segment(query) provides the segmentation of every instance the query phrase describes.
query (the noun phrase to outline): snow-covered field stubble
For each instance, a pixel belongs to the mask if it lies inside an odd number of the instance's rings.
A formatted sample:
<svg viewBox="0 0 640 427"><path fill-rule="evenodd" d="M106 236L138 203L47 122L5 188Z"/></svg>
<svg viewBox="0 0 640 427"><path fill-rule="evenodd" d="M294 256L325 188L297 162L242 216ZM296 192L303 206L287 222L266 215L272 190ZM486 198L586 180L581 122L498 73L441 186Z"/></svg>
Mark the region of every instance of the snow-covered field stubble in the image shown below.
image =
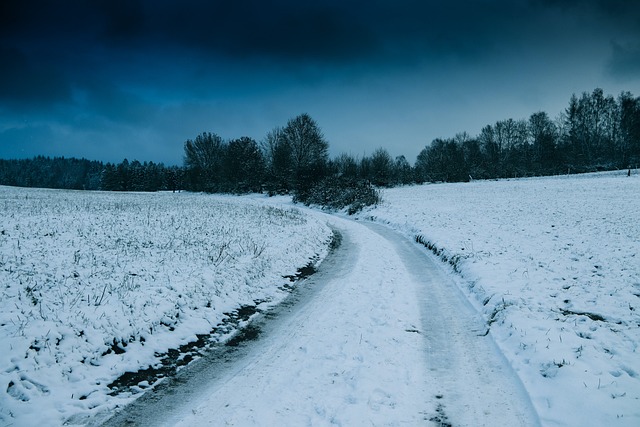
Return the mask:
<svg viewBox="0 0 640 427"><path fill-rule="evenodd" d="M618 426L640 426L640 278L640 176L617 172L577 176L416 186L385 190L382 205L361 214L361 218L371 218L386 223L428 246L459 273L460 285L484 315L493 336L525 384L544 425L557 426L599 425Z"/></svg>
<svg viewBox="0 0 640 427"><path fill-rule="evenodd" d="M0 187L0 425L60 425L127 402L131 396L109 397L109 384L124 373L159 363L156 355L196 339L196 334L208 334L230 311L261 299L273 305L286 296L284 275L292 275L312 259L321 260L326 254L331 231L324 223L289 207L271 207L252 199L192 194L166 193L154 194L77 192ZM149 385L141 383L140 390Z"/></svg>

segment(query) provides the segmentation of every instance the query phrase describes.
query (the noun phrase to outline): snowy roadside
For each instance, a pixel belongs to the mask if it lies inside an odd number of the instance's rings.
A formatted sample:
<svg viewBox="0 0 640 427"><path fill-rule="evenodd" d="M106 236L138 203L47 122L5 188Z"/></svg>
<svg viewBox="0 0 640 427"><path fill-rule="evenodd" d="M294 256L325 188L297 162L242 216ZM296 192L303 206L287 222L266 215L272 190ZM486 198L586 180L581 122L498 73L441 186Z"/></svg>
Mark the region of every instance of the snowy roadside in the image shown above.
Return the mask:
<svg viewBox="0 0 640 427"><path fill-rule="evenodd" d="M431 248L459 274L459 284L483 314L495 339L525 385L544 425L561 426L594 425L637 426L640 422L640 358L637 353L640 340L640 202L640 178L636 175L628 178L621 173L563 177L416 186L384 190L382 205L359 214L360 219L370 219L387 224Z"/></svg>
<svg viewBox="0 0 640 427"><path fill-rule="evenodd" d="M262 313L254 322L259 333L254 341L234 352L233 358L202 359L180 373L174 389L160 387L155 395L137 402L116 415L107 425L201 426L220 425L257 426L339 425L348 426L381 425L388 426L422 425L445 426L533 426L540 425L527 394L509 365L490 338L477 332L486 329L479 315L450 280L437 260L398 233L376 224L365 224L312 212L323 216L342 236L341 245L322 263L318 272L297 286L306 296L276 313Z"/></svg>
<svg viewBox="0 0 640 427"><path fill-rule="evenodd" d="M241 306L261 301L274 305L286 296L287 276L292 276L312 259L318 262L326 255L331 231L324 223L292 208L267 206L250 198L168 193L151 194L78 192L0 187L0 348L0 425L60 425L71 418L80 418L126 403L135 397L132 393L110 398L109 384L124 373L159 364L158 355L195 339L198 334L207 334L231 312ZM139 391L148 388L150 384L140 383Z"/></svg>

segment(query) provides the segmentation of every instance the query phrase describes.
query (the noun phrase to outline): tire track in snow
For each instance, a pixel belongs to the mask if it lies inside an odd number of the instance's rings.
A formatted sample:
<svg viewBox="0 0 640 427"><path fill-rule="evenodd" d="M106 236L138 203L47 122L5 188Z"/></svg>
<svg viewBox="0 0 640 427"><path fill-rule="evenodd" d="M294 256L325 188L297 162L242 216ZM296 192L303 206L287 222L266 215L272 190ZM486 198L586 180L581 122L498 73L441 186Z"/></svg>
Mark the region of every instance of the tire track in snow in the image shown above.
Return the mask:
<svg viewBox="0 0 640 427"><path fill-rule="evenodd" d="M285 304L276 311L255 320L261 331L258 340L200 361L182 372L167 387L160 387L112 419L108 424L147 425L443 425L463 426L496 425L537 425L538 421L524 390L489 336L478 336L483 330L483 322L434 259L416 245L387 228L327 216L327 220L343 234L342 246L320 266L318 273L303 282L294 302Z"/></svg>
<svg viewBox="0 0 640 427"><path fill-rule="evenodd" d="M529 397L519 379L492 339L487 326L478 312L469 302L435 257L398 233L382 225L369 224L370 228L395 243L396 247L408 269L422 286L419 299L422 312L422 328L426 339L428 376L438 401L437 414L433 419L443 425L464 426L534 426L540 423Z"/></svg>

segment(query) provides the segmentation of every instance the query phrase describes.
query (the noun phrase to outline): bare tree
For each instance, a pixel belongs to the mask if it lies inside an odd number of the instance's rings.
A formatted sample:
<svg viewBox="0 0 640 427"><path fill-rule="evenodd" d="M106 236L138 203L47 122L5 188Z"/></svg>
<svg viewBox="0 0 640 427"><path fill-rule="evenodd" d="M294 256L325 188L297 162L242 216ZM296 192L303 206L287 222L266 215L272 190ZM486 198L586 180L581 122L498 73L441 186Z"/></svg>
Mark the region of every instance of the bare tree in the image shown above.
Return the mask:
<svg viewBox="0 0 640 427"><path fill-rule="evenodd" d="M640 160L640 97L634 98L630 92L623 92L618 96L619 112L619 129L620 127L618 142L618 157L621 167L629 167L633 163L637 164Z"/></svg>
<svg viewBox="0 0 640 427"><path fill-rule="evenodd" d="M377 186L390 186L392 182L394 163L392 158L386 149L382 148L378 148L373 154L371 158L371 174L370 179L373 184Z"/></svg>
<svg viewBox="0 0 640 427"><path fill-rule="evenodd" d="M252 138L246 137L241 138L230 141L227 148L224 166L225 176L224 178L225 190L237 193L257 192L260 191L263 177L264 163L263 156L257 144Z"/></svg>
<svg viewBox="0 0 640 427"><path fill-rule="evenodd" d="M342 177L354 179L358 177L358 164L356 160L353 156L349 154L343 153L336 158L333 163L337 174Z"/></svg>
<svg viewBox="0 0 640 427"><path fill-rule="evenodd" d="M551 121L546 113L541 111L531 115L529 119L529 131L532 139L534 156L534 160L536 164L537 173L553 173L559 166L559 160L557 157L557 138L558 132L554 123Z"/></svg>
<svg viewBox="0 0 640 427"><path fill-rule="evenodd" d="M278 144L282 140L283 130L281 127L276 127L268 132L265 137L260 143L260 147L262 151L264 160L269 168L273 162L277 149Z"/></svg>
<svg viewBox="0 0 640 427"><path fill-rule="evenodd" d="M297 188L309 186L321 179L328 159L328 144L321 130L318 125L308 114L304 113L288 121L277 144L282 149L287 148L290 150L291 172L291 182Z"/></svg>
<svg viewBox="0 0 640 427"><path fill-rule="evenodd" d="M184 147L185 154L184 159L184 164L188 172L189 179L194 190L201 191L217 191L220 182L222 165L225 153L226 146L221 137L215 134L203 132L193 140L186 140Z"/></svg>
<svg viewBox="0 0 640 427"><path fill-rule="evenodd" d="M413 182L413 170L411 166L404 155L400 155L395 158L394 167L394 185L404 185L409 184Z"/></svg>

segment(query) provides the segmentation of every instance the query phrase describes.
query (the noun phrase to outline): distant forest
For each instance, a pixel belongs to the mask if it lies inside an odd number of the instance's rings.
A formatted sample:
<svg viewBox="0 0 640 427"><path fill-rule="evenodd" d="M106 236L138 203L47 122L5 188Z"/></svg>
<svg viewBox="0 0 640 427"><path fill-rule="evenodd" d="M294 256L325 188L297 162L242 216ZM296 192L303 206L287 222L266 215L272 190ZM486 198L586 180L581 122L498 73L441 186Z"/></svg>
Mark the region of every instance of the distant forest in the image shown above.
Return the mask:
<svg viewBox="0 0 640 427"><path fill-rule="evenodd" d="M260 143L247 136L226 141L214 133L205 132L184 143L184 165L168 167L162 164L125 160L118 164L105 163L83 159L39 157L21 160L0 160L0 184L15 186L114 191L139 191L180 190L229 193L268 192L272 194L292 193L298 201L331 205L336 198L347 198L336 205L352 204L355 197L375 197L369 187L384 187L427 182L459 182L473 180L575 173L636 167L640 161L640 98L624 91L616 98L597 89L570 98L568 107L553 120L544 112L533 113L528 119L506 119L484 127L476 137L463 132L450 138L434 140L420 152L412 166L404 156L393 158L385 148L378 148L370 156L356 157L346 153L329 160L328 144L317 123L308 114L301 114L269 132Z"/></svg>
<svg viewBox="0 0 640 427"><path fill-rule="evenodd" d="M32 159L8 160L0 160L0 185L60 189L84 190L127 191L146 191L150 192L166 190L176 190L183 189L180 180L184 172L182 167L169 167L151 162L141 163L137 161L130 162L126 159L117 165L84 159L38 156Z"/></svg>

